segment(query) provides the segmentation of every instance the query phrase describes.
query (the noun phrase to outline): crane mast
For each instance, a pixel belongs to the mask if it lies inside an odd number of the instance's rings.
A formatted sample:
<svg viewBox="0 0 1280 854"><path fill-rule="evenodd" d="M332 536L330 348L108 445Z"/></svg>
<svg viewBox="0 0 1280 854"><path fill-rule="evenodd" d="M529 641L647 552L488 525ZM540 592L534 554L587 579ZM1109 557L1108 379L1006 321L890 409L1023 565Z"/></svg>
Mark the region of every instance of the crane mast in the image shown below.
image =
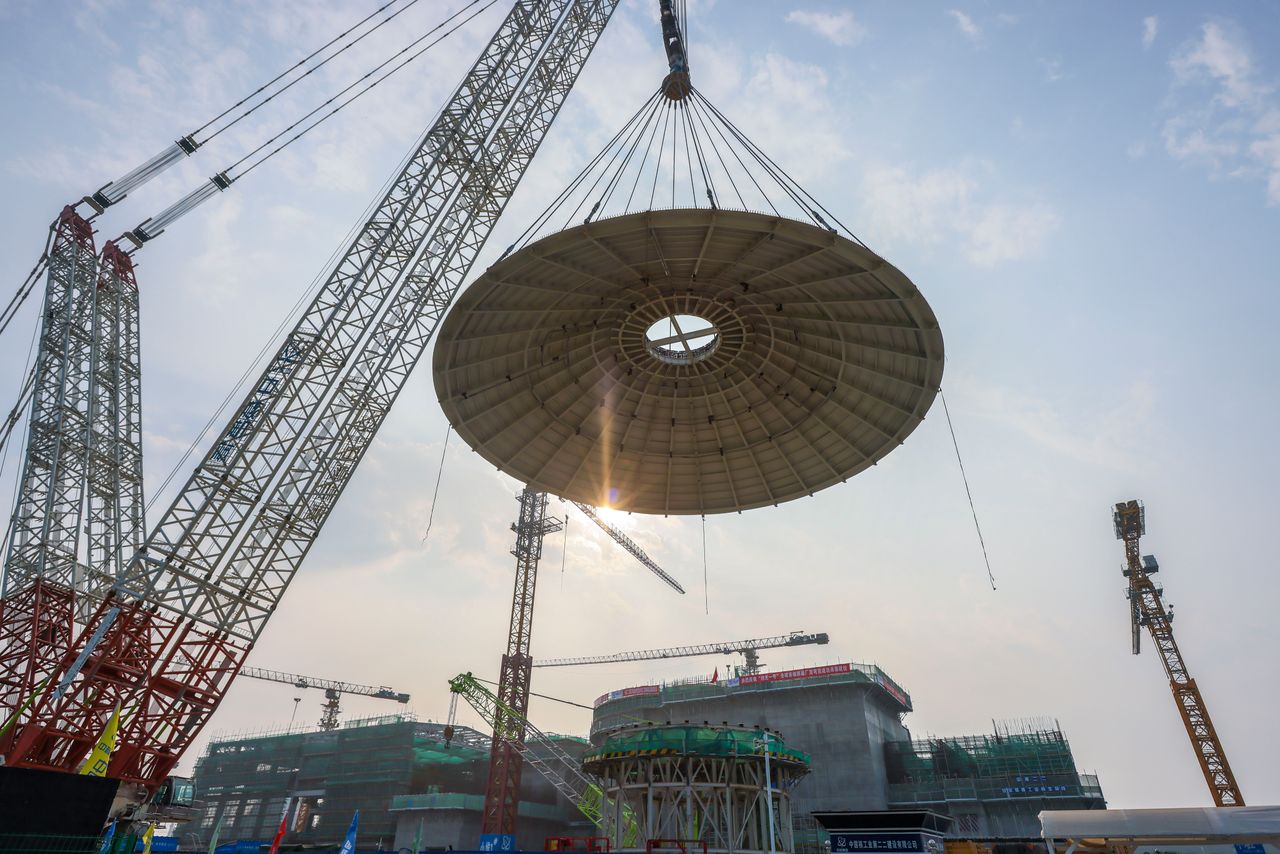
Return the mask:
<svg viewBox="0 0 1280 854"><path fill-rule="evenodd" d="M503 655L494 715L494 730L481 831L486 834L513 834L516 822L523 761L524 724L528 709L532 661L530 647L538 565L545 536L562 529L563 522L547 515L548 497L546 493L525 488L519 495L520 508L518 520L511 528L516 534L516 544L512 552L516 560L515 582L506 651Z"/></svg>
<svg viewBox="0 0 1280 854"><path fill-rule="evenodd" d="M830 641L827 633L809 633L793 632L786 635L746 640L626 652L607 655L569 658L548 659L538 662L534 667L551 667L652 660L683 657L693 657L716 654L730 655L735 653L742 654L747 661L743 671L747 673L758 673L760 666L758 650L763 649L800 646L814 644L826 644Z"/></svg>
<svg viewBox="0 0 1280 854"><path fill-rule="evenodd" d="M144 539L138 311L138 292L132 260L110 240L95 257L92 224L67 206L51 228L50 246L45 254L46 288L36 360L29 381L31 408L23 468L8 533L0 595L0 708L14 709L30 699L72 649L75 632L92 614L121 569L121 561ZM0 738L0 756L12 738L11 730Z"/></svg>
<svg viewBox="0 0 1280 854"><path fill-rule="evenodd" d="M1137 500L1116 503L1113 518L1116 537L1124 542L1126 559L1124 574L1128 580L1127 593L1131 607L1133 653L1138 654L1142 626L1146 627L1161 658L1179 712L1214 800L1217 806L1244 806L1245 802L1213 725L1202 694L1188 670L1175 640L1172 628L1172 613L1163 605L1163 591L1149 577L1159 568L1153 557L1140 555L1140 538L1145 532L1145 509Z"/></svg>
<svg viewBox="0 0 1280 854"><path fill-rule="evenodd" d="M5 758L11 764L70 770L82 759L114 704L138 709L123 725L109 775L154 787L166 775L218 705L304 559L500 215L616 6L618 0L517 0L495 34L240 406L80 633L75 652L62 655L52 675L56 689L41 696Z"/></svg>

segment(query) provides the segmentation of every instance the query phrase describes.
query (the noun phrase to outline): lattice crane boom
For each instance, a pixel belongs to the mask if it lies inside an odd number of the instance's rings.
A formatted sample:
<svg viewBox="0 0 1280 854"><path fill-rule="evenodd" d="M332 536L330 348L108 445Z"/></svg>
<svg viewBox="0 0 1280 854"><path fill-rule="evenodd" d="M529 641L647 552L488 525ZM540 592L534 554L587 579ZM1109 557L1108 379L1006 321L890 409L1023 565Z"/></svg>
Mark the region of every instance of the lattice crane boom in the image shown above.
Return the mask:
<svg viewBox="0 0 1280 854"><path fill-rule="evenodd" d="M1173 614L1163 603L1163 590L1151 580L1150 574L1159 570L1154 557L1140 555L1140 538L1145 532L1145 509L1137 500L1116 503L1113 518L1116 537L1125 543L1126 566L1123 572L1128 580L1127 594L1131 605L1134 654L1138 654L1141 628L1146 627L1161 658L1175 701L1216 806L1244 806L1245 802L1213 725L1203 697L1195 681L1190 675L1174 637L1172 626Z"/></svg>
<svg viewBox="0 0 1280 854"><path fill-rule="evenodd" d="M573 505L610 536L615 541L668 585L683 595L686 591L677 581L652 560L644 550L621 530L601 518L595 508L590 505L581 502L573 501Z"/></svg>
<svg viewBox="0 0 1280 854"><path fill-rule="evenodd" d="M650 660L720 654L727 655L738 653L748 657L749 661L755 657L751 654L761 649L789 647L813 644L826 644L830 641L827 633L809 633L793 632L786 635L737 641L624 652L606 655L540 660L534 667L554 667Z"/></svg>
<svg viewBox="0 0 1280 854"><path fill-rule="evenodd" d="M138 709L123 726L109 775L154 786L162 780L211 715L282 597L473 263L617 5L617 0L517 0L490 41L247 396L81 634L81 656L60 662L53 691L41 699L6 758L11 764L73 769L95 740L106 713L118 703Z"/></svg>
<svg viewBox="0 0 1280 854"><path fill-rule="evenodd" d="M470 672L450 679L450 690L454 697L461 696L485 722L494 728L494 738L507 744L532 766L589 819L602 829L613 813L600 786L581 769L581 765L556 744L555 740L530 723L526 716L507 706L493 693L475 679ZM623 810L624 839L629 846L635 844L640 830L630 810Z"/></svg>
<svg viewBox="0 0 1280 854"><path fill-rule="evenodd" d="M336 691L343 694L391 700L407 705L411 698L409 694L396 691L388 686L373 686L319 678L253 667L243 667L240 672L241 676L267 681L289 684L301 689L313 688Z"/></svg>
<svg viewBox="0 0 1280 854"><path fill-rule="evenodd" d="M340 698L343 694L364 696L395 701L406 705L410 699L410 694L399 692L385 686L370 686L333 680L323 679L253 667L242 667L240 675L256 679L292 685L300 689L315 688L324 689L326 701L322 708L322 715L319 726L323 730L335 730L339 727Z"/></svg>

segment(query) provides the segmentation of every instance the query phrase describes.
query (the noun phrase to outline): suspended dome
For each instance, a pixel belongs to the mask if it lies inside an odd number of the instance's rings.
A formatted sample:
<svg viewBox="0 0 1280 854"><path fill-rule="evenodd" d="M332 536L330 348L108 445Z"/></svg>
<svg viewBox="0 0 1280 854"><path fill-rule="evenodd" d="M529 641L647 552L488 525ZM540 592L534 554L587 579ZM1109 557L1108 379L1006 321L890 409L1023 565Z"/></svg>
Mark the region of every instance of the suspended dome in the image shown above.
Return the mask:
<svg viewBox="0 0 1280 854"><path fill-rule="evenodd" d="M868 468L904 441L922 420L941 384L944 342L931 307L905 275L865 247L827 229L779 216L711 208L646 211L595 221L546 236L501 259L461 295L437 332L433 378L443 410L459 434L486 460L531 487L590 504L649 514L707 514L746 510L810 495Z"/></svg>

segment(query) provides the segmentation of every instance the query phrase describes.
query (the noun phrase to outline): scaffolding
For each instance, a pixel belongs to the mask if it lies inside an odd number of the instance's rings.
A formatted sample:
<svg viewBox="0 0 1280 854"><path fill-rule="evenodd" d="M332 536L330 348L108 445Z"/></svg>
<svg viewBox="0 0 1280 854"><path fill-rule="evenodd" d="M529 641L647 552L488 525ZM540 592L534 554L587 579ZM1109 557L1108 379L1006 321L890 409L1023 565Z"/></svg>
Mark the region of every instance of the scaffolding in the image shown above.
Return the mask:
<svg viewBox="0 0 1280 854"><path fill-rule="evenodd" d="M779 735L759 728L664 725L635 728L607 738L601 746L583 758L583 770L599 778L607 801L616 811L605 827L613 850L647 850L625 840L622 827L633 820L639 827L639 839L653 843L679 841L707 852L747 854L751 852L794 852L790 790L809 771L809 756L786 746Z"/></svg>
<svg viewBox="0 0 1280 854"><path fill-rule="evenodd" d="M989 800L1031 798L1102 798L1096 776L1079 773L1067 740L1055 722L1030 720L996 723L992 734L885 742L885 759L890 804L919 804L961 800Z"/></svg>
<svg viewBox="0 0 1280 854"><path fill-rule="evenodd" d="M488 739L480 733L460 728L452 743L446 744L442 724L416 722L405 715L347 722L341 730L296 732L211 742L196 767L197 798L206 806L198 830L208 833L221 817L223 838L268 839L277 827L288 797L291 801L290 839L301 842L320 842L342 837L356 808L361 810L361 831L375 838L394 835L396 818L390 808L395 797L421 791L482 793L488 754Z"/></svg>

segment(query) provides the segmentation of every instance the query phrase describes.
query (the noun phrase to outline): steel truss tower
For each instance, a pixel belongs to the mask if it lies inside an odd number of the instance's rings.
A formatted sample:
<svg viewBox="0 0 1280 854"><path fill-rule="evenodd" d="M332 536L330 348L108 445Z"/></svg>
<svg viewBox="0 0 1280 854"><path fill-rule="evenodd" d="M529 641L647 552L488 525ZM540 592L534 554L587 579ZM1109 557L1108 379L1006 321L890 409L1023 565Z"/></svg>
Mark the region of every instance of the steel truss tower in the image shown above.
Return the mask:
<svg viewBox="0 0 1280 854"><path fill-rule="evenodd" d="M93 259L92 227L68 207L57 222L51 254L23 477L11 524L4 593L0 608L0 696L9 710L38 695L47 677L70 652L74 633L94 613L127 559L144 539L138 304L138 291L132 260L112 242L107 242L99 259ZM0 737L0 753L7 743Z"/></svg>
<svg viewBox="0 0 1280 854"><path fill-rule="evenodd" d="M76 640L76 656L64 655L53 675L64 691L42 696L6 754L9 764L70 770L82 760L115 704L137 710L124 722L108 774L156 788L209 719L282 597L447 309L616 7L618 0L517 0L495 34L251 390Z"/></svg>
<svg viewBox="0 0 1280 854"><path fill-rule="evenodd" d="M93 309L97 278L97 263L92 226L67 205L53 225L30 408L26 452L9 529L3 581L0 585L0 709L15 710L38 691L56 664L71 649L76 623L76 586L82 575L79 550L86 471Z"/></svg>
<svg viewBox="0 0 1280 854"><path fill-rule="evenodd" d="M1133 654L1138 654L1142 626L1146 626L1161 658L1177 706L1216 806L1244 806L1245 802L1210 717L1203 696L1188 670L1175 640L1172 628L1172 613L1164 608L1163 591L1150 579L1150 573L1159 570L1153 556L1140 556L1140 538L1145 532L1145 510L1137 500L1116 504L1113 517L1116 537L1124 542L1126 558L1125 574L1129 583L1127 592L1131 605L1133 640Z"/></svg>
<svg viewBox="0 0 1280 854"><path fill-rule="evenodd" d="M91 370L87 488L87 540L88 580L81 586L89 595L89 604L95 606L122 571L126 563L145 540L142 453L139 297L132 259L110 240L102 250L95 300Z"/></svg>
<svg viewBox="0 0 1280 854"><path fill-rule="evenodd" d="M525 488L519 496L520 508L518 520L512 527L517 542L511 553L516 559L515 580L507 647L501 663L490 763L481 833L490 834L514 834L517 815L522 771L522 748L529 703L532 662L530 647L538 565L545 536L563 529L562 521L547 515L548 495Z"/></svg>

